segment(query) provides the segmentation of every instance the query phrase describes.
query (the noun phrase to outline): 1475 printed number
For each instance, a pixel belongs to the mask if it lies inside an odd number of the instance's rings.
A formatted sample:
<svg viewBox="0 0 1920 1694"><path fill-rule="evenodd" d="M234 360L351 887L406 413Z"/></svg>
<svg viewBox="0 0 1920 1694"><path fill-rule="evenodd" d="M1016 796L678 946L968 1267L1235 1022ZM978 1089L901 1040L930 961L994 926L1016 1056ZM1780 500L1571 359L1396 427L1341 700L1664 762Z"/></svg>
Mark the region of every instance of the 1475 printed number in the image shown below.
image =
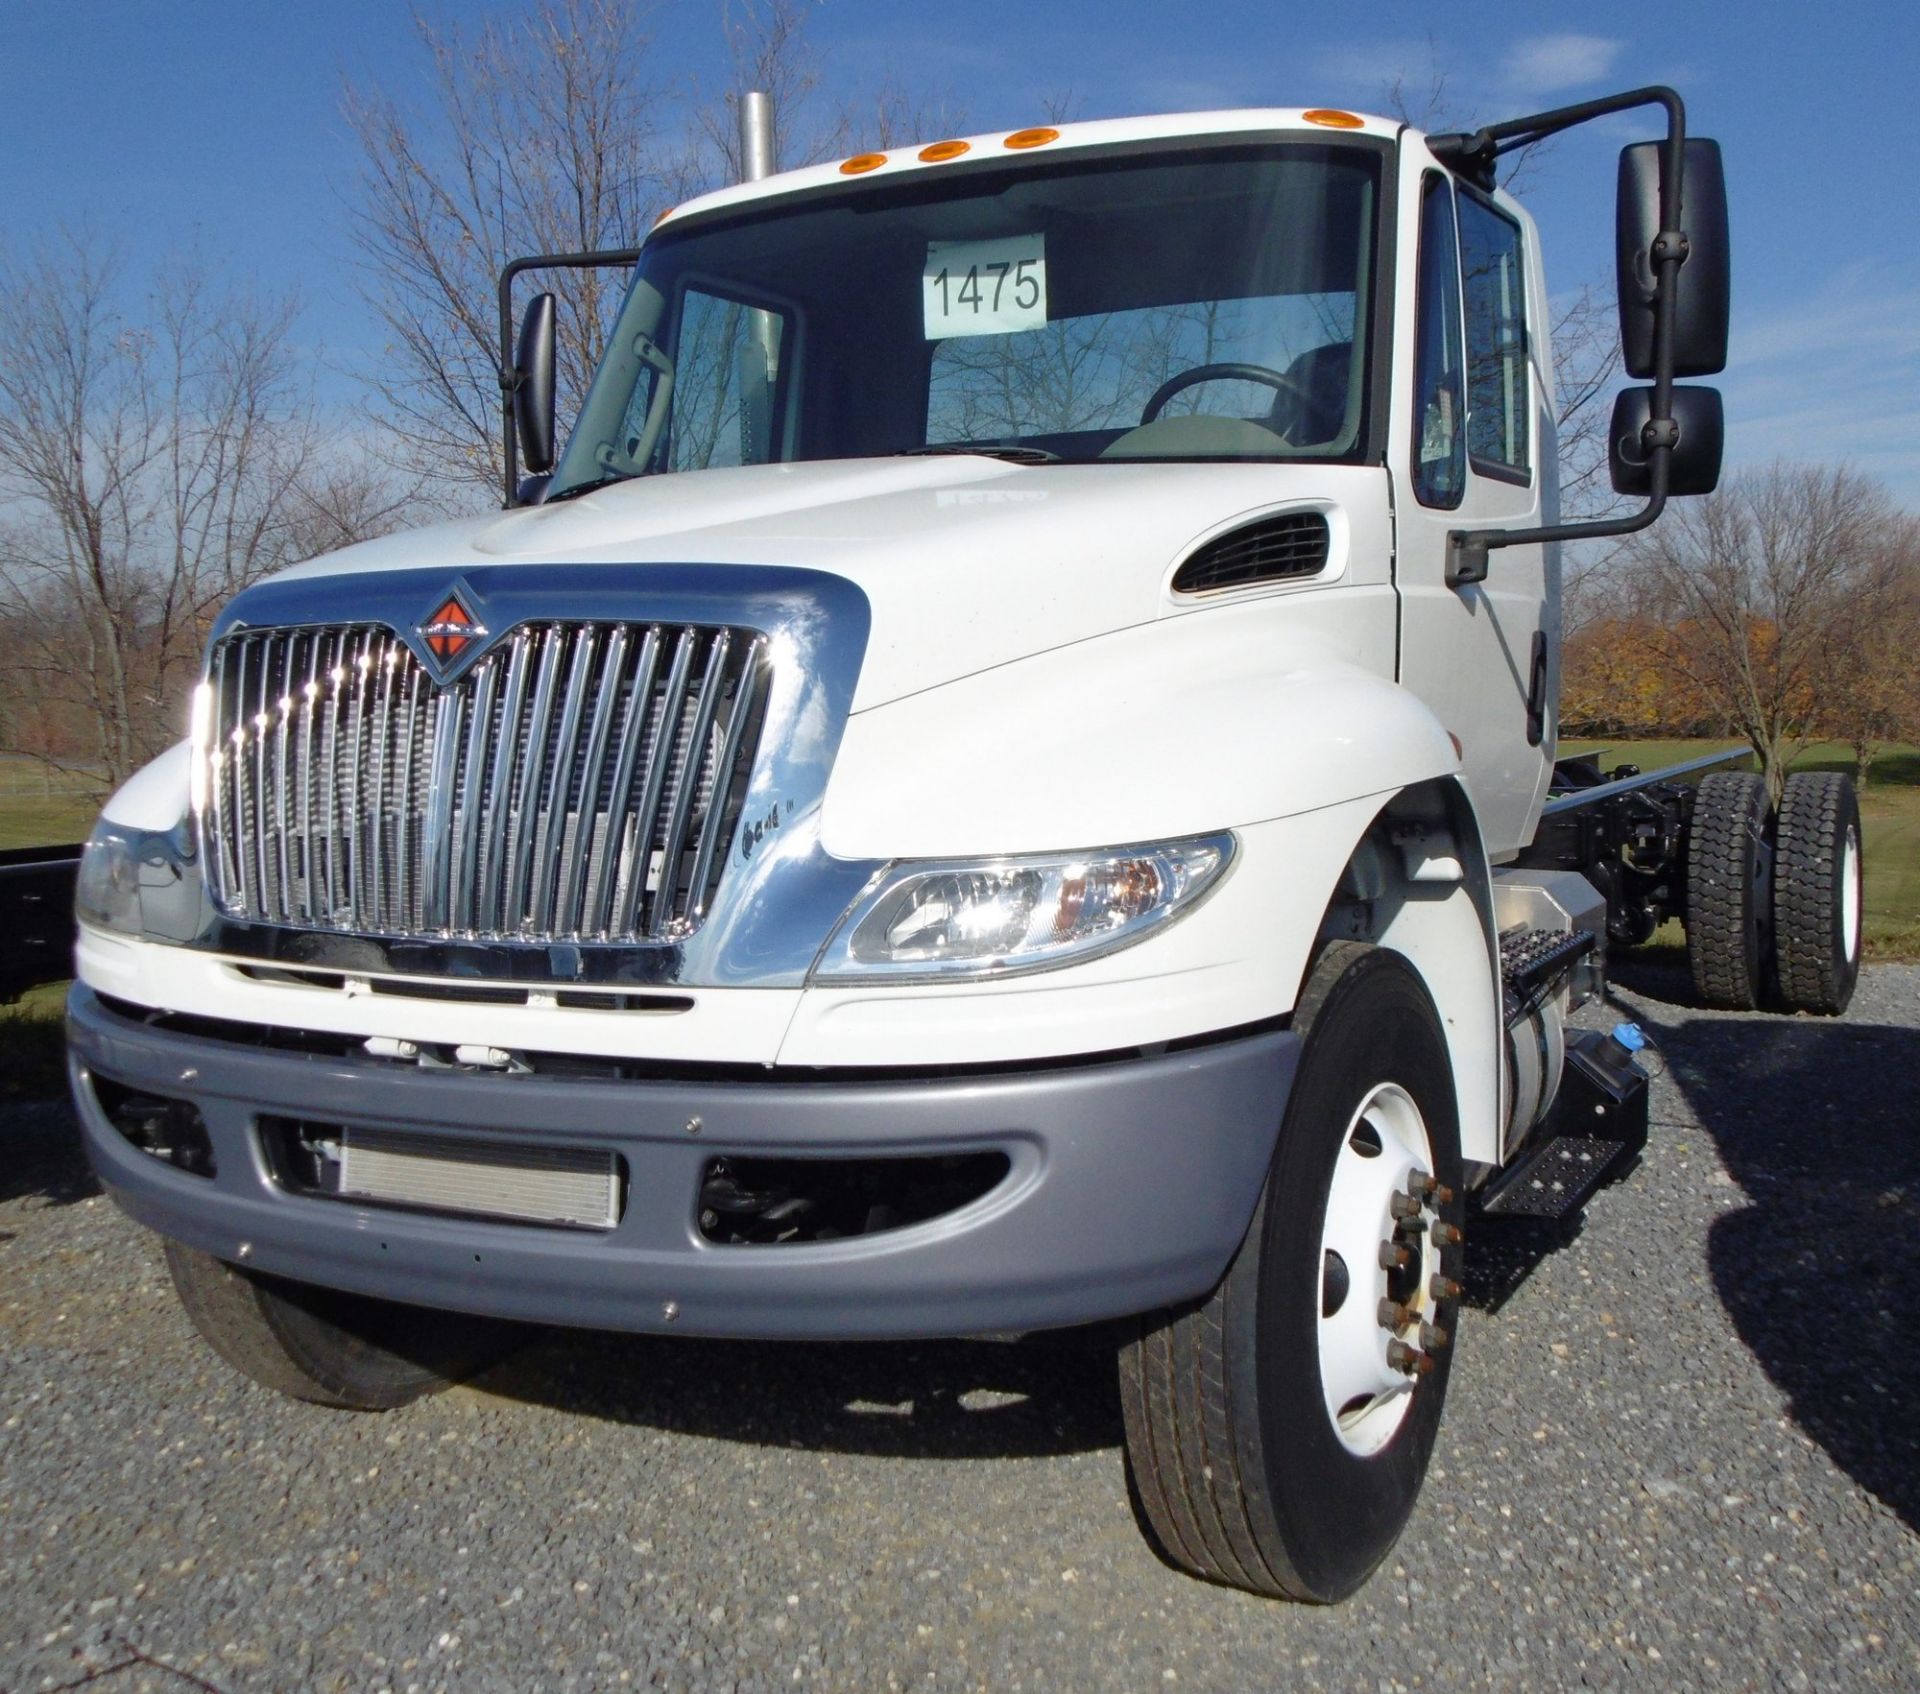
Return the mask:
<svg viewBox="0 0 1920 1694"><path fill-rule="evenodd" d="M1041 326L1046 322L1046 276L1043 237L1039 234L990 241L930 244L923 279L923 300L926 335L930 339L989 334L1004 334Z"/></svg>

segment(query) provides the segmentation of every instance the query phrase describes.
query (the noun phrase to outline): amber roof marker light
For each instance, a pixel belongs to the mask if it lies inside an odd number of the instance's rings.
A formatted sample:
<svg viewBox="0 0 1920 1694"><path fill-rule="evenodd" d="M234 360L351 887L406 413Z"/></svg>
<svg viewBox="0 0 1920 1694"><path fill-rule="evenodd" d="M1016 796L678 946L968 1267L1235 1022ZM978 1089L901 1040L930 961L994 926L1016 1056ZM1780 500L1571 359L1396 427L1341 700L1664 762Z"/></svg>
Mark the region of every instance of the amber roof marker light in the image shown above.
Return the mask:
<svg viewBox="0 0 1920 1694"><path fill-rule="evenodd" d="M1363 127L1366 121L1362 116L1338 109L1315 108L1303 112L1302 117L1305 122L1326 127L1345 129L1357 129Z"/></svg>
<svg viewBox="0 0 1920 1694"><path fill-rule="evenodd" d="M1058 139L1060 132L1055 128L1041 126L1022 129L1014 132L1005 137L1003 144L1008 149L1021 150L1043 146Z"/></svg>
<svg viewBox="0 0 1920 1694"><path fill-rule="evenodd" d="M880 167L888 162L888 156L883 153L861 153L846 159L839 167L841 174L850 175L864 174Z"/></svg>
<svg viewBox="0 0 1920 1694"><path fill-rule="evenodd" d="M929 145L921 149L917 156L921 162L934 163L960 157L971 150L971 143L964 140L944 140Z"/></svg>

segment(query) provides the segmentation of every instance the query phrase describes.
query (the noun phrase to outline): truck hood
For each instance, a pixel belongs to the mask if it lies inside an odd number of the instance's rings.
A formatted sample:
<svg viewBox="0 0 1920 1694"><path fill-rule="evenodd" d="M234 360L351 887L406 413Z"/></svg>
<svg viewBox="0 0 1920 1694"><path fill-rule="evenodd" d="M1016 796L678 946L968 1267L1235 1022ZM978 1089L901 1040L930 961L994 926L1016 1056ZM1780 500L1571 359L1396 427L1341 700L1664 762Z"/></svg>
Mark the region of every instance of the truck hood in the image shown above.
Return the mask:
<svg viewBox="0 0 1920 1694"><path fill-rule="evenodd" d="M857 712L1020 658L1192 609L1168 593L1170 573L1195 541L1241 517L1304 500L1349 513L1385 509L1382 470L1367 467L1251 464L1117 464L1020 466L978 456L827 461L711 470L618 483L576 499L403 532L326 555L281 574L285 580L406 569L448 578L471 566L509 563L787 565L830 571L859 585L872 605L872 636L852 708ZM1346 547L1363 541L1336 518L1328 577L1341 575Z"/></svg>

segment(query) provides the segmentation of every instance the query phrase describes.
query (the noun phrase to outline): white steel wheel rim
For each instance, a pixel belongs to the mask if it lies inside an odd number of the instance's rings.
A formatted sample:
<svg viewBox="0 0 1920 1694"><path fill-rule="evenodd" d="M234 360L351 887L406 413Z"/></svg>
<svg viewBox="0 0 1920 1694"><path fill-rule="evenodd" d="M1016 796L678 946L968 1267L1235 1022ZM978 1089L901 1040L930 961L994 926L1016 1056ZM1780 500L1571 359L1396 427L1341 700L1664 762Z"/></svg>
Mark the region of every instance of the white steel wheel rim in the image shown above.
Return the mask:
<svg viewBox="0 0 1920 1694"><path fill-rule="evenodd" d="M1850 962L1857 956L1862 919L1863 893L1858 833L1849 826L1844 838L1840 866L1841 936L1844 960Z"/></svg>
<svg viewBox="0 0 1920 1694"><path fill-rule="evenodd" d="M1372 1456L1392 1438L1407 1415L1416 1379L1389 1362L1389 1346L1394 1340L1410 1341L1409 1332L1383 1328L1379 1311L1393 1284L1401 1303L1431 1321L1430 1285L1440 1266L1425 1229L1410 1238L1400 1234L1392 1208L1395 1194L1406 1195L1411 1177L1433 1174L1432 1148L1422 1114L1410 1095L1396 1083L1381 1083L1368 1092L1345 1129L1329 1183L1321 1243L1316 1310L1319 1377L1329 1422L1341 1444L1358 1457ZM1382 1263L1382 1248L1393 1242L1408 1248L1410 1265L1392 1276ZM1332 1264L1335 1256L1345 1271L1345 1293L1331 1313L1326 1308L1340 1279Z"/></svg>

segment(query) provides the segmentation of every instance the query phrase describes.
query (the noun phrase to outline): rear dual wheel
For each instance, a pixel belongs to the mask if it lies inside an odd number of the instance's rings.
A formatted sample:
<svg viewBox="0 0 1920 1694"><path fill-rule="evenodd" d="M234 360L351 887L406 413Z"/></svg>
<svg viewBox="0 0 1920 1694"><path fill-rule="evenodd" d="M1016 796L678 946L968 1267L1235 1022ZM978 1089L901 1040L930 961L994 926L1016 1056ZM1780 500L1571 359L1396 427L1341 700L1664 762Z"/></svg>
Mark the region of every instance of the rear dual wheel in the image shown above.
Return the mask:
<svg viewBox="0 0 1920 1694"><path fill-rule="evenodd" d="M1719 772L1703 778L1695 792L1687 839L1686 941L1691 975L1697 994L1706 1005L1731 1010L1756 1010L1765 999L1772 924L1768 879L1772 861L1771 818L1764 779L1749 772Z"/></svg>
<svg viewBox="0 0 1920 1694"><path fill-rule="evenodd" d="M1328 1603L1354 1592L1392 1548L1411 1513L1428 1465L1446 1392L1456 1301L1447 1279L1461 1213L1459 1139L1451 1073L1439 1018L1420 978L1404 957L1385 949L1340 942L1321 954L1294 1015L1303 1049L1266 1184L1247 1235L1220 1285L1196 1306L1148 1315L1119 1355L1130 1481L1145 1524L1168 1560L1199 1575L1263 1594Z"/></svg>
<svg viewBox="0 0 1920 1694"><path fill-rule="evenodd" d="M1844 1011L1855 988L1860 964L1863 897L1861 830L1857 799L1850 779L1841 772L1792 774L1786 783L1777 817L1774 874L1774 936L1780 999L1788 1009L1831 1015Z"/></svg>
<svg viewBox="0 0 1920 1694"><path fill-rule="evenodd" d="M1777 814L1768 805L1764 779L1751 773L1716 773L1698 786L1689 828L1686 927L1689 962L1696 992L1708 1006L1749 1011L1771 1003L1784 1010L1834 1015L1846 1009L1856 984L1861 954L1862 866L1858 804L1851 781L1843 773L1801 772L1787 777Z"/></svg>

